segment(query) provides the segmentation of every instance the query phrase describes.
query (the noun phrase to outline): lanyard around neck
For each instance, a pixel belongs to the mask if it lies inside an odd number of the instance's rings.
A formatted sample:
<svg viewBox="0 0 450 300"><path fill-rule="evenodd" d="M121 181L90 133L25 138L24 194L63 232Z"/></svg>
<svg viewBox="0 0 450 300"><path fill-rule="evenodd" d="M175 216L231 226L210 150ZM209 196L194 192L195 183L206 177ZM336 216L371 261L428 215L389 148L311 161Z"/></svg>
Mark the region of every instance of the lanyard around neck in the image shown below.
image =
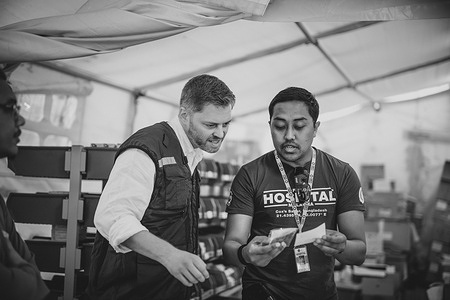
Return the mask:
<svg viewBox="0 0 450 300"><path fill-rule="evenodd" d="M288 201L290 205L293 210L295 220L299 229L299 232L301 232L303 227L306 220L308 210L310 202L310 196L307 202L303 202L303 210L301 220L298 211L297 206L295 202L295 196L289 183L289 181L281 161L276 150L274 150L274 155L279 169L285 185L288 192L289 201ZM314 148L312 148L312 159L309 173L308 182L309 187L312 191L312 187L315 170L316 162L316 152Z"/></svg>

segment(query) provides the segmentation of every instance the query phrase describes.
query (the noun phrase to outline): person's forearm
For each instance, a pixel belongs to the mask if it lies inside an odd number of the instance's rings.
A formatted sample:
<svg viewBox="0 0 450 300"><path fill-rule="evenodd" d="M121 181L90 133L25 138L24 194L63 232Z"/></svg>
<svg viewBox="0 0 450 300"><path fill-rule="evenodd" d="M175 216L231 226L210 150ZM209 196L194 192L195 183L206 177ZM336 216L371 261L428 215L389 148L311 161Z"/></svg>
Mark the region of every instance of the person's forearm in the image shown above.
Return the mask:
<svg viewBox="0 0 450 300"><path fill-rule="evenodd" d="M166 241L159 238L151 233L147 231L140 231L126 240L122 244L128 248L138 253L147 257L155 260L163 264L170 258L170 253L176 248Z"/></svg>
<svg viewBox="0 0 450 300"><path fill-rule="evenodd" d="M237 255L238 248L242 245L235 241L227 241L226 243L225 241L223 248L223 252L224 260L228 263L235 266L240 267L244 266L243 265L240 261Z"/></svg>
<svg viewBox="0 0 450 300"><path fill-rule="evenodd" d="M347 240L346 245L346 246L343 252L335 255L335 257L340 263L350 265L360 265L365 261L366 251L366 245L363 241L359 240Z"/></svg>

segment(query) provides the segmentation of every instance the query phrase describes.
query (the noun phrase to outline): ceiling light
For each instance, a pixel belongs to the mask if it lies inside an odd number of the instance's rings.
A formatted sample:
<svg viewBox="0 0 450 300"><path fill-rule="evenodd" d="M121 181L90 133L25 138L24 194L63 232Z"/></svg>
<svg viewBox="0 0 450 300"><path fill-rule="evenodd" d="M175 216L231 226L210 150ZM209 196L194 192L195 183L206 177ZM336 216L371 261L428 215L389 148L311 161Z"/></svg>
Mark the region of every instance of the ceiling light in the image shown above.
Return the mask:
<svg viewBox="0 0 450 300"><path fill-rule="evenodd" d="M406 93L388 97L385 97L383 100L384 103L392 103L406 101L413 100L440 93L445 91L450 90L450 84L448 83L446 84L445 84L429 88L426 88Z"/></svg>
<svg viewBox="0 0 450 300"><path fill-rule="evenodd" d="M358 104L346 108L337 110L332 112L322 113L319 118L321 122L324 122L333 120L344 117L348 115L352 114L362 109L362 108L366 106L362 104Z"/></svg>

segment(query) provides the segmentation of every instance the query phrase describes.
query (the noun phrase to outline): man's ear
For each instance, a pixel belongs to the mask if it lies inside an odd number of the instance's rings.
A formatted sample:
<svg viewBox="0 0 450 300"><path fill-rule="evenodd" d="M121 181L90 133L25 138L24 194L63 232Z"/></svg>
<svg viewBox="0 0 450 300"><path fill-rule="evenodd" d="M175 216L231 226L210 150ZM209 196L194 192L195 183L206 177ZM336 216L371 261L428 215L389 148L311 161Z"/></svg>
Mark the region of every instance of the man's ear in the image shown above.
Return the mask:
<svg viewBox="0 0 450 300"><path fill-rule="evenodd" d="M185 122L187 122L189 118L189 114L186 108L184 107L180 107L178 116L179 116L180 121Z"/></svg>
<svg viewBox="0 0 450 300"><path fill-rule="evenodd" d="M318 121L317 120L314 126L314 137L316 137L317 132L320 125L320 122Z"/></svg>

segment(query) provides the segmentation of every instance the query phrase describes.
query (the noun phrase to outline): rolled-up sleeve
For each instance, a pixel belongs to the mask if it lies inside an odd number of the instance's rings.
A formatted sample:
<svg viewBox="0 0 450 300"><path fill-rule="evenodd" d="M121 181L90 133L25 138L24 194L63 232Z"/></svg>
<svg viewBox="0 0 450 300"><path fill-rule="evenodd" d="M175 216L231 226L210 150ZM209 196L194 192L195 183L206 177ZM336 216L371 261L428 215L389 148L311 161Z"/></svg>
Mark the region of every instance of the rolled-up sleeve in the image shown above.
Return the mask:
<svg viewBox="0 0 450 300"><path fill-rule="evenodd" d="M141 223L145 211L149 205L154 186L154 181L156 169L155 164L147 154L141 150L137 149L128 149L118 156L113 167L106 185L101 195L94 218L94 223L99 233L107 239L112 247L118 252L125 253L131 250L121 244L129 238L139 232L148 230Z"/></svg>

